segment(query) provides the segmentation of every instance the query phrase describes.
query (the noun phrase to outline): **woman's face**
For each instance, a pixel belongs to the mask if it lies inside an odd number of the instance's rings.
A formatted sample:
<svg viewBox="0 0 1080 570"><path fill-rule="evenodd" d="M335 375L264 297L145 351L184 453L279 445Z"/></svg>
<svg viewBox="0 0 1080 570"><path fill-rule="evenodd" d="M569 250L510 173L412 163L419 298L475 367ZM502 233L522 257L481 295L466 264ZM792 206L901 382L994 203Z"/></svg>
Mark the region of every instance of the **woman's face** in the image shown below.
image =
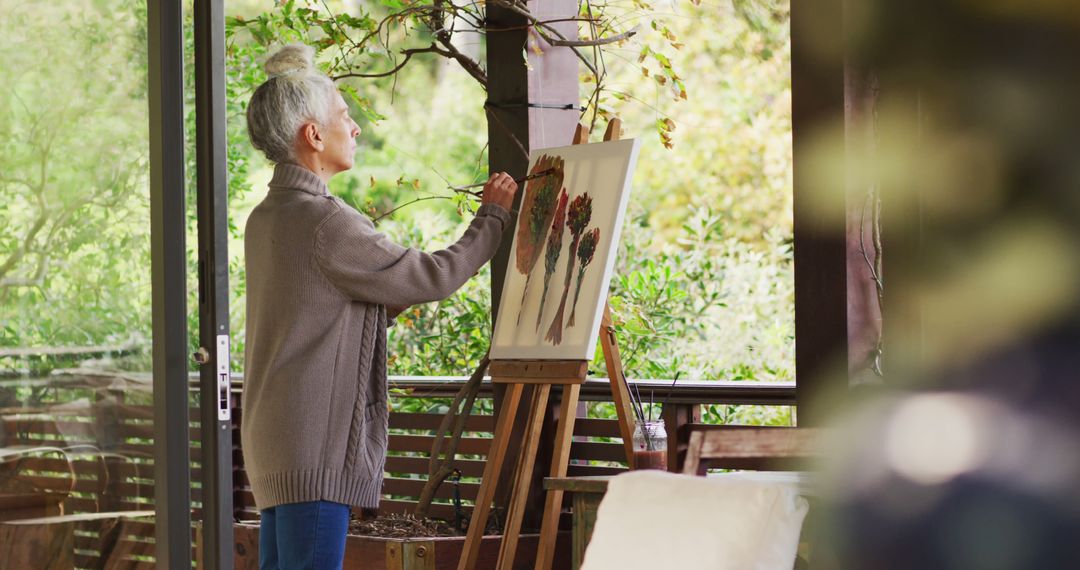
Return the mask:
<svg viewBox="0 0 1080 570"><path fill-rule="evenodd" d="M328 124L323 125L322 131L324 147L321 158L323 166L335 173L351 169L354 164L356 145L355 139L360 133L360 128L350 117L348 107L341 95L336 90L331 98L331 107Z"/></svg>

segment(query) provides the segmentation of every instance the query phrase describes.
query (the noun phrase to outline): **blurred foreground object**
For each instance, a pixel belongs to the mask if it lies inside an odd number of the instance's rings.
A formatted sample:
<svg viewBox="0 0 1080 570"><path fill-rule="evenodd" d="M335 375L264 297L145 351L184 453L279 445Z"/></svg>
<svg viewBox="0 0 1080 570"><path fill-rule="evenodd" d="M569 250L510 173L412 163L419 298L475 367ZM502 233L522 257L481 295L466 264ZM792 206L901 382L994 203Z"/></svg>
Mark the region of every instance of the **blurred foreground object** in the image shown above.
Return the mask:
<svg viewBox="0 0 1080 570"><path fill-rule="evenodd" d="M834 401L834 410L848 409L850 419L838 430L845 438L832 456L829 542L836 550L820 567L860 569L1021 569L1080 568L1080 319L1080 77L1074 59L1080 51L1080 5L1071 2L938 0L843 2L843 20L819 38L821 58L841 58L846 81L861 77L870 144L854 144L843 136L846 120L838 116L831 133L820 132L814 171L838 190L852 184L869 187L880 200L884 266L882 377L878 385Z"/></svg>
<svg viewBox="0 0 1080 570"><path fill-rule="evenodd" d="M1080 567L1080 544L1075 538L1080 527L1080 451L1076 426L981 395L940 392L885 399L862 407L856 418L844 428L851 438L835 464L832 480L829 538L839 557L838 567L848 569L1043 569Z"/></svg>

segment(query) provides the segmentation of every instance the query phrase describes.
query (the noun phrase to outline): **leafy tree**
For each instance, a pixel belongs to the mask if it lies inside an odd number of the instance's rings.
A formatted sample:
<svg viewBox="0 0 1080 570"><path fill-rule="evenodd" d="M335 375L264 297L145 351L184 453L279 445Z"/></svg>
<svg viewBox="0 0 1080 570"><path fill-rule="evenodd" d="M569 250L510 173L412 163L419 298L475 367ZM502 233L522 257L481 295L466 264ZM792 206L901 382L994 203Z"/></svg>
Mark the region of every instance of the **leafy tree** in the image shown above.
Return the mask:
<svg viewBox="0 0 1080 570"><path fill-rule="evenodd" d="M124 1L118 11L93 2L67 2L63 5L18 3L1 1L0 38L0 173L0 345L78 345L125 342L149 337L149 213L146 186L147 160L147 111L145 95L145 11L136 3Z"/></svg>

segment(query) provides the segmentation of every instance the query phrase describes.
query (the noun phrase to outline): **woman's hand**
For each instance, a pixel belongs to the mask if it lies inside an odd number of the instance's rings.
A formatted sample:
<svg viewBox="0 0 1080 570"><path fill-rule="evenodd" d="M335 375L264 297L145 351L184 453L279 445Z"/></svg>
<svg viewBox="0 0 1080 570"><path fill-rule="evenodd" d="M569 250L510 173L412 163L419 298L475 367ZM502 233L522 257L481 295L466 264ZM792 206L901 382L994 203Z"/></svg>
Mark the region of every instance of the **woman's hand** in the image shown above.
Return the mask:
<svg viewBox="0 0 1080 570"><path fill-rule="evenodd" d="M518 185L511 176L504 172L499 172L492 175L484 186L482 196L482 204L495 204L501 206L509 212L512 207L514 197L518 189Z"/></svg>

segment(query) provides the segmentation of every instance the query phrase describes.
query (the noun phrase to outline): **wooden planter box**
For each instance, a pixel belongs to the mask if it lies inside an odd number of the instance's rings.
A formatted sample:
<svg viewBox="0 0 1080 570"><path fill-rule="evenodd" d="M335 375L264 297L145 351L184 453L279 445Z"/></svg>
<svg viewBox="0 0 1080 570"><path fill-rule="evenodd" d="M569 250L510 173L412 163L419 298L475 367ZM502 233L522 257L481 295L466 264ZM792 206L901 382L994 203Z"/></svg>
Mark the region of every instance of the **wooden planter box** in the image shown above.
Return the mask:
<svg viewBox="0 0 1080 570"><path fill-rule="evenodd" d="M366 536L348 535L343 570L456 570L465 537L382 538ZM259 525L250 523L237 523L234 527L235 569L254 570L258 569L258 543ZM532 570L539 537L535 534L522 534L518 543L515 569ZM494 568L502 536L490 536L483 539L477 570ZM564 531L559 533L553 569L567 570L569 566L570 533ZM197 549L201 540L201 530L197 534Z"/></svg>

